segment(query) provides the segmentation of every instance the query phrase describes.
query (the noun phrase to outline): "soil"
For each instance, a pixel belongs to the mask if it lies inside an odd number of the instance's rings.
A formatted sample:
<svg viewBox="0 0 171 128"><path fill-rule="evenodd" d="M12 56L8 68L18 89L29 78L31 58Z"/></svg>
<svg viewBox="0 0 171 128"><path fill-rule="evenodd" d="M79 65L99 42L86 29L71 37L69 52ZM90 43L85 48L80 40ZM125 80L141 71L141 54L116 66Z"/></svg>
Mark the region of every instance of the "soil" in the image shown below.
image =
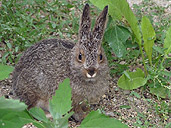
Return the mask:
<svg viewBox="0 0 171 128"><path fill-rule="evenodd" d="M134 90L134 92L138 93L140 97L132 95L132 91L123 90L118 87L117 85L118 77L115 76L111 81L110 84L110 88L109 92L104 95L97 106L92 106L93 109L102 108L105 114L117 119L121 120L122 122L126 124L130 127L139 127L135 124L141 124L141 126L146 126L147 122L152 125L148 125L150 128L150 126L154 126L160 128L162 128L171 121L171 115L166 115L170 117L166 119L162 118L164 115L158 114L155 109L154 104L158 104L159 107L161 103L161 102L157 97L149 93L148 89L144 90L141 88ZM12 87L11 80L10 78L0 82L0 97L4 96L7 98L15 98L12 92ZM166 6L171 5L171 2L171 1L165 0L160 0L160 2L157 0L153 0L154 2L160 6ZM132 8L133 3L134 4L141 4L142 0L128 0L129 3ZM70 121L70 127L76 127L78 126L74 121ZM32 124L28 124L23 127L24 128L36 128ZM168 6L166 13L169 14L171 13L171 6L169 8ZM163 103L169 104L169 99L163 99Z"/></svg>

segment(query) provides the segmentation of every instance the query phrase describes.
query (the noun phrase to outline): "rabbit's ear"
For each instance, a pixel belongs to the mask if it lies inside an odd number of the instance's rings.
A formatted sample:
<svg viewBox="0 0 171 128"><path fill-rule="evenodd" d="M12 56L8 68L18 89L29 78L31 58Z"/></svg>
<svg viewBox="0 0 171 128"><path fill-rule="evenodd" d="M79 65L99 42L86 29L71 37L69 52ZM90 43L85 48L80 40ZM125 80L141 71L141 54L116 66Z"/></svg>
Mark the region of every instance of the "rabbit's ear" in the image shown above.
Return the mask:
<svg viewBox="0 0 171 128"><path fill-rule="evenodd" d="M88 39L90 34L89 35L91 26L90 12L90 8L88 4L86 4L83 10L83 11L80 23L79 36L80 43Z"/></svg>
<svg viewBox="0 0 171 128"><path fill-rule="evenodd" d="M101 39L102 40L105 28L107 19L108 7L109 6L105 6L105 7L96 20L95 26L94 27L92 35L93 33L93 39L97 41L95 42L97 42L101 43Z"/></svg>

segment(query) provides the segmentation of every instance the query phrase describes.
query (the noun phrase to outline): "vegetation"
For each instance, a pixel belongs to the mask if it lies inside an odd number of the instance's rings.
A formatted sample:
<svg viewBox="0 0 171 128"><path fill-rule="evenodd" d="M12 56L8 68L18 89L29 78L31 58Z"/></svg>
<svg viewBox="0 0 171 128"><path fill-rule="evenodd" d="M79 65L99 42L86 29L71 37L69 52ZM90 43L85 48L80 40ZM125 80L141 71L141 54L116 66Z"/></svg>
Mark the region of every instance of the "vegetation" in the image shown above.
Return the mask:
<svg viewBox="0 0 171 128"><path fill-rule="evenodd" d="M90 0L85 2L95 5L95 6L91 12L93 17L96 15L98 11L106 5L109 5L109 16L106 31L104 37L103 45L108 59L112 77L120 77L117 83L120 88L127 90L131 90L141 87L145 92L149 92L157 96L160 103L155 103L149 99L147 99L147 103L154 107L156 112L162 120L164 122L169 119L171 114L170 103L164 102L164 99L171 99L171 71L170 73L171 61L170 57L171 51L171 27L170 25L171 21L170 17L163 17L164 9L156 6L152 7L152 3L148 0L144 0L141 6L134 5L135 15L130 8L125 0ZM77 34L79 26L79 14L84 6L84 2L75 0L68 1L62 0L53 0L49 1L43 0L17 0L2 0L0 7L0 52L1 56L0 61L0 80L7 78L8 74L12 72L12 68L6 65L15 65L21 55L21 52L39 40L47 38L70 38L74 41L77 41L75 37ZM8 108L5 112L10 112L15 110L14 114L20 114L21 118L27 117L27 120L22 120L28 123L31 121L37 126L43 127L47 123L57 126L63 125L67 126L67 120L70 115L61 116L71 109L70 107L65 110L61 113L52 107L51 112L54 120L51 122L46 118L42 110L35 108L30 110L29 112L25 110L26 106L16 101L10 100L16 104L23 106L21 110ZM143 119L147 127L152 126L148 121L144 113L138 113L137 121L134 125L138 127L142 127L142 123L140 119ZM88 118L94 117L95 119L108 118L103 115L98 115L98 112L92 112L82 123L81 127L90 126L87 123ZM138 98L142 97L132 90L131 94ZM153 16L157 16L162 20L154 20ZM43 122L41 124L33 119L33 117ZM51 106L58 101L55 97L56 102L51 101ZM170 122L165 127L171 127ZM150 13L146 14L149 10L148 6L150 6ZM60 115L53 115L54 113L58 113ZM6 102L4 98L0 100ZM65 104L70 104L68 100ZM130 106L120 106L126 108ZM91 23L94 24L94 18ZM14 117L13 113L11 117ZM54 121L59 119L60 121Z"/></svg>
<svg viewBox="0 0 171 128"><path fill-rule="evenodd" d="M123 57L126 52L126 48L129 48L125 45L127 40L130 40L129 38L131 38L132 42L136 42L138 44L139 50L139 54L141 54L142 64L143 62L144 68L144 72L140 69L138 68L136 72L131 73L127 71L124 71L122 76L121 77L118 81L118 86L124 89L128 89L130 90L135 89L141 86L144 86L145 84L150 87L150 91L154 94L159 96L163 98L170 97L170 92L171 88L169 77L171 77L171 73L168 72L170 71L165 70L164 64L162 63L167 62L168 62L167 59L169 59L168 55L171 51L171 43L169 38L171 37L171 27L169 28L165 39L163 43L163 48L158 46L155 46L155 50L156 49L160 49L160 52L157 50L156 51L159 55L153 59L152 55L153 51L154 42L156 39L156 35L153 27L151 24L149 19L145 16L142 17L141 25L141 29L139 28L137 19L130 8L126 8L128 7L128 3L124 0L123 1L115 0L111 1L111 0L102 1L98 0L90 0L92 3L100 8L104 8L104 5L109 5L110 9L109 8L109 13L113 19L124 20L128 22L124 23L116 23L115 24L116 20L111 20L109 21L107 30L105 34L105 40L109 45L117 57ZM131 46L131 50L133 50L134 44L130 44L129 49ZM159 89L162 94L158 93ZM143 42L141 38L141 37L143 37ZM146 53L146 56L143 54ZM139 57L138 55L137 60ZM115 12L112 11L115 10ZM114 22L113 24L111 23Z"/></svg>
<svg viewBox="0 0 171 128"><path fill-rule="evenodd" d="M56 92L55 96L52 97L52 100L49 101L50 113L51 114L53 119L51 120L47 118L44 112L41 108L31 108L28 112L27 107L24 103L19 102L18 100L6 99L3 97L0 98L0 105L1 103L0 110L0 127L5 128L10 128L12 127L19 128L28 123L32 123L39 128L68 128L68 118L74 113L72 112L68 112L72 109L71 104L71 90L70 83L69 79L64 79L63 83L59 84L59 88ZM128 127L117 120L106 116L99 111L92 111L82 122L80 126L80 128L92 127L105 128L114 128L112 127L128 128ZM38 120L40 121L38 121L34 120L34 118Z"/></svg>

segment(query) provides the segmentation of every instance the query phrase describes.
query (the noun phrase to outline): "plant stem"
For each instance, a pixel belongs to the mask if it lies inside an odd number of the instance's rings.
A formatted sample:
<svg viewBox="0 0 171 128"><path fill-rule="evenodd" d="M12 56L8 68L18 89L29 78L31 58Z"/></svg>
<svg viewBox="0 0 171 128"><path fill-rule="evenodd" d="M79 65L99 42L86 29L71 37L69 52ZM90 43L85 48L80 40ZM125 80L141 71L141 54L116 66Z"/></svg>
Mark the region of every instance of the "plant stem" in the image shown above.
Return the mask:
<svg viewBox="0 0 171 128"><path fill-rule="evenodd" d="M142 58L144 66L145 74L146 77L148 74L145 62L143 52L141 44L139 44L139 46Z"/></svg>
<svg viewBox="0 0 171 128"><path fill-rule="evenodd" d="M157 68L159 61L161 57L161 54L159 54L159 55L156 62L154 67L156 72Z"/></svg>
<svg viewBox="0 0 171 128"><path fill-rule="evenodd" d="M161 62L161 65L163 65L163 63L166 57L166 56L165 54Z"/></svg>

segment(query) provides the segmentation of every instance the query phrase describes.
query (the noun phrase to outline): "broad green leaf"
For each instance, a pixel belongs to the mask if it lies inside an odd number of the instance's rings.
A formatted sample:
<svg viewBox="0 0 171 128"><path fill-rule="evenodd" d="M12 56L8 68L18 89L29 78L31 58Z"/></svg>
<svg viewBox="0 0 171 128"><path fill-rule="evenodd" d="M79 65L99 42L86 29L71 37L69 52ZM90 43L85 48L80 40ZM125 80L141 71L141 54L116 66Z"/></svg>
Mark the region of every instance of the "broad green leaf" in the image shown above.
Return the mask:
<svg viewBox="0 0 171 128"><path fill-rule="evenodd" d="M125 71L123 72L128 79L131 79L127 71Z"/></svg>
<svg viewBox="0 0 171 128"><path fill-rule="evenodd" d="M27 107L24 103L19 101L20 100L6 99L4 97L0 97L0 110L3 109L7 109L17 111L22 111L26 109Z"/></svg>
<svg viewBox="0 0 171 128"><path fill-rule="evenodd" d="M43 110L40 108L31 108L29 111L29 112L32 116L40 121L46 122L47 124L48 120L49 119L47 119L45 114Z"/></svg>
<svg viewBox="0 0 171 128"><path fill-rule="evenodd" d="M164 48L167 48L167 51L166 49L165 54L169 54L171 51L171 26L170 26L166 34L166 37L164 41Z"/></svg>
<svg viewBox="0 0 171 128"><path fill-rule="evenodd" d="M107 4L109 7L109 11L108 11L110 15L111 15L113 19L122 19L122 15L121 14L119 10L118 12L118 8L115 6L113 6L113 0L90 0L91 2L92 3L96 6L102 10Z"/></svg>
<svg viewBox="0 0 171 128"><path fill-rule="evenodd" d="M16 111L14 108L14 110L10 109L6 108L8 109L0 109L0 119L6 120L10 120L14 118L12 117L18 116L22 118L32 119L32 118L27 111L27 110L20 111Z"/></svg>
<svg viewBox="0 0 171 128"><path fill-rule="evenodd" d="M150 93L151 93L162 98L166 98L168 96L168 92L169 90L168 89L161 86L161 87L154 88L150 88Z"/></svg>
<svg viewBox="0 0 171 128"><path fill-rule="evenodd" d="M106 42L108 42L110 47L111 47L113 51L116 55L118 57L122 57L126 52L126 46L125 48L124 44L129 37L130 36L130 32L125 28L120 26L114 26L110 28L105 32L105 36L104 37Z"/></svg>
<svg viewBox="0 0 171 128"><path fill-rule="evenodd" d="M6 119L0 119L0 127L3 128L21 128L25 125L29 123L32 123L39 128L48 128L44 126L41 124L42 123L36 121L32 119L24 118L20 117L20 115L17 115L15 116L11 114L10 117L12 118ZM20 112L19 114L21 114Z"/></svg>
<svg viewBox="0 0 171 128"><path fill-rule="evenodd" d="M137 68L137 71L133 72L131 72L127 71L128 74L130 78L129 78L124 74L119 78L118 83L117 83L120 88L127 90L132 90L142 86L146 84L147 80L145 78L144 73L141 69Z"/></svg>
<svg viewBox="0 0 171 128"><path fill-rule="evenodd" d="M29 123L33 122L38 126L40 127L38 128L44 128L46 127L41 127L41 123L34 121L34 120L29 114L26 110L22 111L15 111L15 108L14 110L10 109L0 109L0 127L5 128L20 128L26 124Z"/></svg>
<svg viewBox="0 0 171 128"><path fill-rule="evenodd" d="M54 125L57 126L57 128L68 128L68 118L75 112L70 112L68 115L68 113L63 117L57 120L58 121L57 124Z"/></svg>
<svg viewBox="0 0 171 128"><path fill-rule="evenodd" d="M105 114L102 114L97 111L93 111L89 113L87 117L83 120L79 128L128 128L128 126L127 126L119 121L119 120L114 119L104 115Z"/></svg>
<svg viewBox="0 0 171 128"><path fill-rule="evenodd" d="M13 67L6 65L0 64L0 80L2 80L8 78L9 74L13 71Z"/></svg>
<svg viewBox="0 0 171 128"><path fill-rule="evenodd" d="M24 103L20 102L18 101L20 100L6 99L4 97L0 97L0 127L5 128L11 128L13 127L18 128L23 126L28 123L32 123L31 122L40 128L46 128L42 126L42 124L34 120L30 115L26 109L27 107Z"/></svg>
<svg viewBox="0 0 171 128"><path fill-rule="evenodd" d="M141 26L143 36L144 44L144 48L149 60L149 61L152 66L152 50L154 43L154 41L156 38L154 29L150 22L150 20L148 18L144 16L142 19Z"/></svg>
<svg viewBox="0 0 171 128"><path fill-rule="evenodd" d="M58 89L57 88L55 96L52 97L52 100L50 100L50 112L54 119L58 119L63 117L61 116L65 114L70 110L71 110L72 107L71 106L72 101L71 100L71 93L70 80L68 79L66 79L62 82L64 83L60 83Z"/></svg>
<svg viewBox="0 0 171 128"><path fill-rule="evenodd" d="M126 0L90 0L94 5L101 9L102 9L107 5L109 5L109 13L112 17L113 19L117 19L125 21L126 19L126 21L131 28L135 36L136 40L139 45L141 45L141 35L140 30L138 24L138 22L135 16L129 6L129 5Z"/></svg>

